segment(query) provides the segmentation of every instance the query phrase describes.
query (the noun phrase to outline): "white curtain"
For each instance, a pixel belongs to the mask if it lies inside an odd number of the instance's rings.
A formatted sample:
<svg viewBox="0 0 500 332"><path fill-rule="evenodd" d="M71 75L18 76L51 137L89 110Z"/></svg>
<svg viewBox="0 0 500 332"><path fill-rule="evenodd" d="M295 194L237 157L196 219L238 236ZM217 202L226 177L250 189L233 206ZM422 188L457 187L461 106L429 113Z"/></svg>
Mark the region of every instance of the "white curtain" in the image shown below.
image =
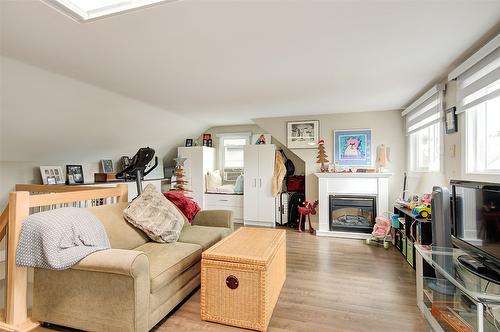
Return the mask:
<svg viewBox="0 0 500 332"><path fill-rule="evenodd" d="M457 77L458 93L458 98L457 113L461 113L477 105L500 95L500 48L497 48L487 55L474 65L463 73Z"/></svg>
<svg viewBox="0 0 500 332"><path fill-rule="evenodd" d="M408 135L412 133L425 128L443 120L443 97L444 85L436 85L424 94L406 109L402 112L402 116L405 116L406 128L406 134Z"/></svg>

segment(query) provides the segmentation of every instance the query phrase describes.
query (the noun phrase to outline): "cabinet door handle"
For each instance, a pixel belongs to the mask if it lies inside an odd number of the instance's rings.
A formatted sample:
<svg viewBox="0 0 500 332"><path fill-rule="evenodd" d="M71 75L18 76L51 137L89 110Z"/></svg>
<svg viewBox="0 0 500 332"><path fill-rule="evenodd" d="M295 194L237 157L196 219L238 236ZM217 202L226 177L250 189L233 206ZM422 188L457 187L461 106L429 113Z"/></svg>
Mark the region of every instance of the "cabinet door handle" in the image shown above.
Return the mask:
<svg viewBox="0 0 500 332"><path fill-rule="evenodd" d="M257 186L256 181L257 183L257 179L255 177L254 179L254 183L253 187L256 187Z"/></svg>
<svg viewBox="0 0 500 332"><path fill-rule="evenodd" d="M224 202L228 202L228 200L226 199L221 199L218 201Z"/></svg>
<svg viewBox="0 0 500 332"><path fill-rule="evenodd" d="M263 179L259 178L259 187L262 188L262 180Z"/></svg>

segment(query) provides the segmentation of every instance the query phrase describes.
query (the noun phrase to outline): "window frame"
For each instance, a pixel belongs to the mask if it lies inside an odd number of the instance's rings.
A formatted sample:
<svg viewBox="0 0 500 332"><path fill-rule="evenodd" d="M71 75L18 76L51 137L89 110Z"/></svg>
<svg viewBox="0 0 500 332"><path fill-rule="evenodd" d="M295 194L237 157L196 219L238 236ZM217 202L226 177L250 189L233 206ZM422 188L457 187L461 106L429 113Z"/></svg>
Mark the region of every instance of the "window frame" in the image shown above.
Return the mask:
<svg viewBox="0 0 500 332"><path fill-rule="evenodd" d="M219 150L218 155L218 163L222 178L223 178L223 182L234 182L225 180L226 176L225 175L225 148L224 141L227 139L245 139L246 145L241 145L242 149L245 146L250 144L251 133L244 132L240 133L232 133L218 134L217 136L219 140L218 149ZM229 167L226 169L234 169L237 167ZM245 169L243 165L242 170Z"/></svg>
<svg viewBox="0 0 500 332"><path fill-rule="evenodd" d="M478 160L478 156L479 152L477 148L478 128L478 117L486 117L486 116L486 109L481 112L485 114L478 114L481 110L475 109L493 99L489 99L464 112L462 118L463 118L464 128L461 141L462 143L462 155L464 156L462 164L463 175L472 176L500 176L500 169L491 169L483 168L479 171L477 166L478 162L476 161L472 167L471 160ZM484 149L482 158L484 164L486 157L486 141L484 141ZM473 132L470 136L476 139L472 142L469 136L469 132L472 128ZM483 122L487 122L487 117L483 121ZM469 156L472 150L473 156ZM494 98L500 98L499 96Z"/></svg>
<svg viewBox="0 0 500 332"><path fill-rule="evenodd" d="M429 126L424 127L408 135L408 168L410 172L415 173L438 173L442 171L443 167L443 159L444 135L443 133L444 129L443 122L439 121ZM416 153L418 150L418 133L424 130L428 130L430 128L436 126L434 134L438 141L434 145L434 149L438 151L433 154L439 159L435 163L437 164L437 168L425 167L418 167L418 153Z"/></svg>

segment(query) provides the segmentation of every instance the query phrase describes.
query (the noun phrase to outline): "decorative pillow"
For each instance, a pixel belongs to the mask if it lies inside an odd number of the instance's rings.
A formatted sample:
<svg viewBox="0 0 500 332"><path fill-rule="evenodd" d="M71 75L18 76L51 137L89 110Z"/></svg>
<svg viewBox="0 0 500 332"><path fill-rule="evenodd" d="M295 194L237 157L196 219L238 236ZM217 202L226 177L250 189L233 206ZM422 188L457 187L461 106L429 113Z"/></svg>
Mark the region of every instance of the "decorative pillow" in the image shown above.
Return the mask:
<svg viewBox="0 0 500 332"><path fill-rule="evenodd" d="M194 219L196 215L201 209L199 205L192 199L186 196L180 192L171 191L169 192L164 192L163 195L179 209L184 215L190 223Z"/></svg>
<svg viewBox="0 0 500 332"><path fill-rule="evenodd" d="M216 192L218 187L222 185L222 178L219 170L214 170L216 171L209 172L206 176L206 190L209 192Z"/></svg>
<svg viewBox="0 0 500 332"><path fill-rule="evenodd" d="M184 218L176 206L164 197L162 193L158 192L152 184L148 184L143 191L143 193L130 203L130 204L124 211L124 217L129 223L145 232L152 240L163 243L168 242L177 242L184 224Z"/></svg>
<svg viewBox="0 0 500 332"><path fill-rule="evenodd" d="M244 189L244 178L243 173L241 176L240 174L236 180L234 188L234 192L237 193L243 193Z"/></svg>

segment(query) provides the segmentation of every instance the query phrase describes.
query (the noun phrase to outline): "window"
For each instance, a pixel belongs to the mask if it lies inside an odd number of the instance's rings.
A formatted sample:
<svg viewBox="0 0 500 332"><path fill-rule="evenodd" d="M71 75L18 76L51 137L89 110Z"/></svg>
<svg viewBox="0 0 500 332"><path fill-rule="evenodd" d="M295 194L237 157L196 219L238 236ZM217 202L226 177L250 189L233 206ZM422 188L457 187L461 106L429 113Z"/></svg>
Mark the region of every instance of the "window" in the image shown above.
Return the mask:
<svg viewBox="0 0 500 332"><path fill-rule="evenodd" d="M496 97L473 107L466 112L466 167L467 173L500 173L500 97Z"/></svg>
<svg viewBox="0 0 500 332"><path fill-rule="evenodd" d="M443 109L442 104L444 85L437 85L418 99L402 113L406 121L406 132L409 137L408 141L409 143L409 167L410 171L423 172L436 172L440 170L441 157L440 159L441 152Z"/></svg>
<svg viewBox="0 0 500 332"><path fill-rule="evenodd" d="M432 125L419 130L411 134L410 135L410 170L419 172L432 171L439 171L440 167L440 141L441 123L436 123Z"/></svg>
<svg viewBox="0 0 500 332"><path fill-rule="evenodd" d="M465 135L464 139L465 151L465 173L475 173L500 174L500 41L498 36L475 54L482 54L475 57L475 62L458 74L457 80L458 94L457 114L465 113ZM466 61L470 62L472 58Z"/></svg>
<svg viewBox="0 0 500 332"><path fill-rule="evenodd" d="M220 137L220 145L221 161L220 163L222 170L224 182L232 182L236 181L236 178L243 173L244 163L244 146L248 144L250 135L245 133L241 134L225 134Z"/></svg>
<svg viewBox="0 0 500 332"><path fill-rule="evenodd" d="M50 6L54 7L54 8L78 21L82 22L99 18L151 5L174 1L176 0L45 0L44 2Z"/></svg>

